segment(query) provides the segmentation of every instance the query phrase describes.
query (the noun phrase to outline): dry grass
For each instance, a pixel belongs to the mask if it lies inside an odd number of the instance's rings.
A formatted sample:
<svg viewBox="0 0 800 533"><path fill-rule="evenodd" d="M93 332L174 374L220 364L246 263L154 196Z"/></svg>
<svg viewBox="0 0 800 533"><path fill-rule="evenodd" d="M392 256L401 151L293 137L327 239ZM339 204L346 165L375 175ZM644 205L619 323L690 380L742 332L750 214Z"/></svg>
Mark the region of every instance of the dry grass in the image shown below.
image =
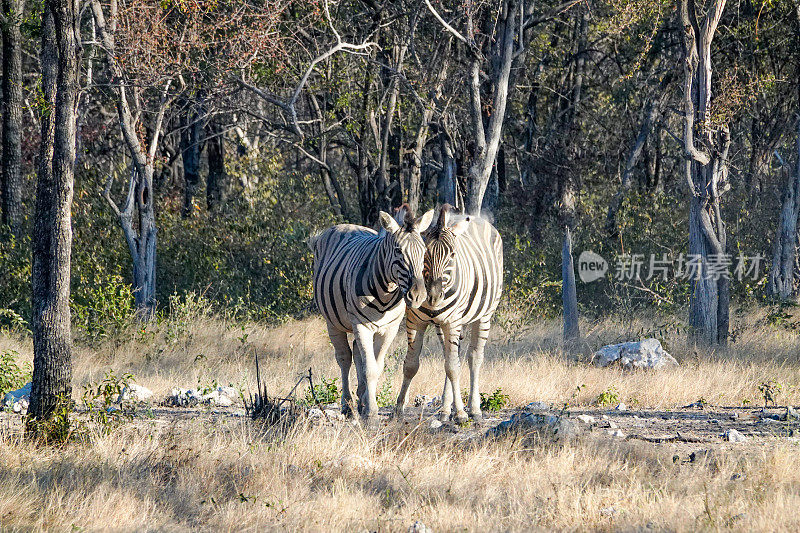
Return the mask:
<svg viewBox="0 0 800 533"><path fill-rule="evenodd" d="M416 519L437 530L628 530L648 527L658 530L743 529L792 531L800 528L800 470L796 469L797 444L787 440L747 448L731 446L716 465L673 463L674 447L587 438L555 445L528 439L466 440L428 432L410 422L368 435L351 426L298 426L284 439L267 439L241 418L208 416L178 421L140 419L107 436L98 435L88 443L47 449L6 434L0 450L0 521L3 529L64 529L68 528L138 530L357 530L404 531ZM562 355L558 348L558 323L541 323L523 332L499 332L487 351L483 391L502 386L516 406L535 400L591 405L600 392L614 386L623 400L654 408L672 408L703 398L712 403L739 405L743 399L759 402L758 384L771 378L783 383L782 403L800 404L800 336L764 325L755 311L740 319L740 339L725 353L698 352L681 341L682 333L667 334L663 340L682 366L656 373L596 369L582 362L593 347L653 328L645 322L625 323L609 319L590 328L586 347L576 358ZM173 386L192 386L209 379L252 385L254 351L258 351L268 388L282 394L311 366L317 375L337 376L338 370L319 318L272 328L234 326L199 313L161 324L150 334L129 335L75 350L75 385L98 379L108 369L133 372L138 382L163 395ZM436 339L431 338L411 394L439 394L442 382L442 364ZM30 341L0 334L0 350L13 349L30 359ZM400 383L399 358L389 360L387 371L396 391ZM743 481L730 481L734 473L746 475ZM585 385L574 398L577 385ZM613 506L615 513L600 512Z"/></svg>

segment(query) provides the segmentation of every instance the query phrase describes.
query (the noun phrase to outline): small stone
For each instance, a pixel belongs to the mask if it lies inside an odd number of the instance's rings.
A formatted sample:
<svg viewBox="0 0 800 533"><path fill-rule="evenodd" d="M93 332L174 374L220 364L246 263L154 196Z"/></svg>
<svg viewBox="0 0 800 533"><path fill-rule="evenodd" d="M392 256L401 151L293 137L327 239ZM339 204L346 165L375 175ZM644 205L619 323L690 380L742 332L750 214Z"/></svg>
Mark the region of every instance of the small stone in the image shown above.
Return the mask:
<svg viewBox="0 0 800 533"><path fill-rule="evenodd" d="M617 429L618 427L618 425L612 421L609 420L608 423L608 428L613 429Z"/></svg>
<svg viewBox="0 0 800 533"><path fill-rule="evenodd" d="M545 411L550 409L550 405L548 403L540 401L531 402L525 406L525 410L530 411Z"/></svg>
<svg viewBox="0 0 800 533"><path fill-rule="evenodd" d="M617 438L624 438L627 436L621 430L617 429L615 430L609 430L608 433L611 436Z"/></svg>
<svg viewBox="0 0 800 533"><path fill-rule="evenodd" d="M615 408L616 411L627 411L628 408L627 407L623 402L620 402Z"/></svg>
<svg viewBox="0 0 800 533"><path fill-rule="evenodd" d="M745 442L749 439L747 437L735 429L731 428L726 431L723 436L725 441L737 443L741 442Z"/></svg>
<svg viewBox="0 0 800 533"><path fill-rule="evenodd" d="M408 533L433 533L433 530L429 528L423 523L417 520L408 528Z"/></svg>
<svg viewBox="0 0 800 533"><path fill-rule="evenodd" d="M442 422L436 419L432 419L429 426L431 430L436 430L442 427Z"/></svg>
<svg viewBox="0 0 800 533"><path fill-rule="evenodd" d="M743 481L747 479L747 475L745 474L739 473L735 473L731 476L730 480L733 481Z"/></svg>
<svg viewBox="0 0 800 533"><path fill-rule="evenodd" d="M796 409L791 406L789 406L786 413L785 418L788 421L800 421L800 413Z"/></svg>
<svg viewBox="0 0 800 533"><path fill-rule="evenodd" d="M577 416L577 419L584 423L588 425L591 425L596 423L596 419L592 416L586 414L582 414Z"/></svg>
<svg viewBox="0 0 800 533"><path fill-rule="evenodd" d="M607 414L603 414L602 416L601 414L601 419L604 420L610 420L610 418Z"/></svg>

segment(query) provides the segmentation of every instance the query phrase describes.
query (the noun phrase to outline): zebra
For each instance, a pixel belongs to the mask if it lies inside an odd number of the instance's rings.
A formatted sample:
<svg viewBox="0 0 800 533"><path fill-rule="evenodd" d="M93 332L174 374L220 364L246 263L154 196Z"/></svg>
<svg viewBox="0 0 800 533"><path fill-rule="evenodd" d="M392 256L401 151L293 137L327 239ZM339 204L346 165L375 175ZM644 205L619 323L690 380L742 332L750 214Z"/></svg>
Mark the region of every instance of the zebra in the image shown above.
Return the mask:
<svg viewBox="0 0 800 533"><path fill-rule="evenodd" d="M470 415L476 423L482 423L479 390L479 375L492 317L498 305L502 290L503 252L501 237L492 224L481 218L450 215L452 206L445 204L441 207L437 223L429 229L426 242L424 277L429 298L421 307L407 310L406 319L408 350L404 364L404 377L394 413L401 416L407 402L409 385L419 368L419 360L425 331L430 324L435 325L444 348L446 380L442 397L440 416L444 422L449 419L454 400L456 421L463 424L467 418L460 392L459 377L460 367L458 348L464 326L471 326L468 361L470 366L470 390L469 401Z"/></svg>
<svg viewBox="0 0 800 533"><path fill-rule="evenodd" d="M361 226L344 224L331 227L310 238L309 245L314 254L313 280L314 290L314 301L327 322L327 329L341 373L342 391L342 412L349 416L353 415L349 376L352 360L356 362L358 409L365 418L374 422L377 412L376 390L377 382L384 365L384 359L405 314L406 306L419 307L427 298L422 272L425 250L425 246L420 232L426 230L434 215L433 209L417 219L405 203L398 211L395 219L384 211L379 212L380 232ZM348 332L354 336L352 351L348 341Z"/></svg>

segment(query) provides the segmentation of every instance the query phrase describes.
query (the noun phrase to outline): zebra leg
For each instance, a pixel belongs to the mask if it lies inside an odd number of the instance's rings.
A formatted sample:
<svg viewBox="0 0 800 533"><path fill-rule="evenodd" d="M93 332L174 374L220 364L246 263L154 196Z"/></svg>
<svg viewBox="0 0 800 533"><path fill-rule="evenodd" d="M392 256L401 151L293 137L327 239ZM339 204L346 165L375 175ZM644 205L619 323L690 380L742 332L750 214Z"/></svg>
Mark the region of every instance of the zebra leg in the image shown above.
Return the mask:
<svg viewBox="0 0 800 533"><path fill-rule="evenodd" d="M361 400L362 410L361 414L369 423L373 422L377 416L378 412L376 396L377 394L377 384L380 372L373 345L375 333L360 323L354 326L354 333L362 360L364 383L365 388Z"/></svg>
<svg viewBox="0 0 800 533"><path fill-rule="evenodd" d="M441 327L444 341L445 371L447 378L451 384L452 394L452 399L455 405L455 414L456 422L460 424L466 422L467 418L460 392L460 365L458 348L460 343L461 326L452 327L446 324ZM445 402L446 398L443 398L442 413L441 413L443 421L449 419L451 409L451 405ZM447 386L445 386L445 394L447 390Z"/></svg>
<svg viewBox="0 0 800 533"><path fill-rule="evenodd" d="M469 398L470 416L477 424L483 424L483 419L480 406L480 371L484 356L484 350L488 337L490 325L489 317L485 317L471 325L472 329L470 338L468 359L470 370L470 394Z"/></svg>
<svg viewBox="0 0 800 533"><path fill-rule="evenodd" d="M352 352L356 368L357 384L356 398L357 402L357 409L359 414L363 414L364 406L362 398L364 397L364 393L366 389L366 382L364 370L363 358L360 351L357 339L354 338Z"/></svg>
<svg viewBox="0 0 800 533"><path fill-rule="evenodd" d="M419 358L423 345L424 335L427 328L427 324L422 324L419 329L414 329L410 326L407 327L408 350L404 361L403 374L403 381L400 392L397 399L395 410L395 416L402 417L406 405L408 401L408 392L410 384L418 371L420 365Z"/></svg>
<svg viewBox="0 0 800 533"><path fill-rule="evenodd" d="M349 377L352 360L352 352L347 337L347 333L337 330L328 323L328 332L330 339L335 351L335 356L341 372L342 393L341 400L341 412L348 416L352 416L353 410L353 403L350 388Z"/></svg>
<svg viewBox="0 0 800 533"><path fill-rule="evenodd" d="M441 397L440 417L441 421L445 422L449 420L451 412L453 400L453 393L451 384L449 378L445 375L445 382ZM442 332L441 326L436 325L436 331L442 345L443 354L446 354L446 342Z"/></svg>

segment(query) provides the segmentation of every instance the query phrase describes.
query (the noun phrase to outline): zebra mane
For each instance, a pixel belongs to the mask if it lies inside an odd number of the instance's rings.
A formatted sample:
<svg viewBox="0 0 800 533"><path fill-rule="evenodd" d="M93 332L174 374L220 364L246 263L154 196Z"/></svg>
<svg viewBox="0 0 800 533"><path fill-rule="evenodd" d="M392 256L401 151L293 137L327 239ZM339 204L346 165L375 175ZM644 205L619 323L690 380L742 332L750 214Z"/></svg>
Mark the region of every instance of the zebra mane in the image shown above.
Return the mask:
<svg viewBox="0 0 800 533"><path fill-rule="evenodd" d="M403 223L405 231L413 231L414 229L415 218L414 213L408 203L403 203L402 205L395 209L395 214L403 212L404 214Z"/></svg>

